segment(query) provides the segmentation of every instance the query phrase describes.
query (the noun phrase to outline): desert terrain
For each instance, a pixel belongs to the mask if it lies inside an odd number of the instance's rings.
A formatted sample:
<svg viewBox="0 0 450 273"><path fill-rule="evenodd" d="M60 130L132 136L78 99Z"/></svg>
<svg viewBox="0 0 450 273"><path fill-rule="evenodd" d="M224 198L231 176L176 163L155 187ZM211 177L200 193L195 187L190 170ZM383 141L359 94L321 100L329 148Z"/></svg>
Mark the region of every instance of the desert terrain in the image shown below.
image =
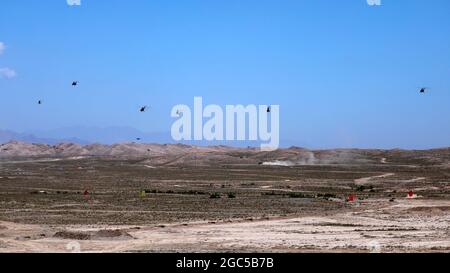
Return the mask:
<svg viewBox="0 0 450 273"><path fill-rule="evenodd" d="M295 147L264 153L254 148L241 149L222 146L200 147L185 145L119 144L109 146L97 144L84 146L68 143L54 146L16 142L0 144L0 252L341 252L450 252L450 148L414 151L402 150L369 150L343 149L314 151Z"/></svg>

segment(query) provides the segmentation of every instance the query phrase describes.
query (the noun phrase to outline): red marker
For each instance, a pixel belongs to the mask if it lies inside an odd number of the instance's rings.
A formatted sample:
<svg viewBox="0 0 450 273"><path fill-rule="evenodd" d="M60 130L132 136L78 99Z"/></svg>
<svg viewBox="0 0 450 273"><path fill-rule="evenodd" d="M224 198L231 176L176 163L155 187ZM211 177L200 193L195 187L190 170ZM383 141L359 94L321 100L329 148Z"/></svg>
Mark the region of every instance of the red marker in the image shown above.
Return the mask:
<svg viewBox="0 0 450 273"><path fill-rule="evenodd" d="M347 201L348 202L354 202L356 200L356 196L353 194L352 194L348 196Z"/></svg>

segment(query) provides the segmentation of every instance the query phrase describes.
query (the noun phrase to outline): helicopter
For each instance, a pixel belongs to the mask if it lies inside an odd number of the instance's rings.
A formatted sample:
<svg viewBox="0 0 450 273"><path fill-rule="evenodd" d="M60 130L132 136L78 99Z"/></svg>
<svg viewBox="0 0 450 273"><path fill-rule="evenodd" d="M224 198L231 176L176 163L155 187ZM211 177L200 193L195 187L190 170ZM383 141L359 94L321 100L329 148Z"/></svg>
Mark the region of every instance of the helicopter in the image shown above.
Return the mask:
<svg viewBox="0 0 450 273"><path fill-rule="evenodd" d="M425 93L430 90L429 89L428 87L422 87L419 92L421 93Z"/></svg>

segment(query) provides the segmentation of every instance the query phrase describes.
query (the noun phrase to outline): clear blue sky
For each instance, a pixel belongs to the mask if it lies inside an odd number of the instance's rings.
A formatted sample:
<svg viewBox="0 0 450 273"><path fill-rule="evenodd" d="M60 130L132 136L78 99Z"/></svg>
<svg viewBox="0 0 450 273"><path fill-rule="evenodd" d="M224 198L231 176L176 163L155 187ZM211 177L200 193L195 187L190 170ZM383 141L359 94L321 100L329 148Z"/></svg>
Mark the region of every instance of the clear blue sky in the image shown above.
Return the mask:
<svg viewBox="0 0 450 273"><path fill-rule="evenodd" d="M316 148L332 147L419 148L450 146L450 0L382 0L382 7L367 6L366 0L202 0L132 0L83 0L80 7L69 7L64 0L2 0L0 4L0 41L7 46L0 58L0 68L7 67L16 71L17 77L0 79L0 128L20 131L48 130L66 126L128 126L147 132L168 132L173 121L169 114L173 105L181 103L192 105L194 96L203 96L205 103L226 104L279 104L281 108L281 142ZM152 105L151 112L139 114L136 109L143 104ZM417 93L421 86L432 87L431 92L424 95ZM71 80L80 80L80 86L75 89L70 86ZM40 107L35 102L40 99L45 103Z"/></svg>

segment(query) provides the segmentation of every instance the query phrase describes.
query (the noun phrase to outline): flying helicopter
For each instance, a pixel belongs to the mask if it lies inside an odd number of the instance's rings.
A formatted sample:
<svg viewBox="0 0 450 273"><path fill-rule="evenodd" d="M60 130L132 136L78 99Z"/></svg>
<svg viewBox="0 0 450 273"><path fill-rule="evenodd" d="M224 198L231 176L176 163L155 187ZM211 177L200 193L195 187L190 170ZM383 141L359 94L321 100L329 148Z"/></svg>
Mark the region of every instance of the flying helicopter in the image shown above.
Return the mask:
<svg viewBox="0 0 450 273"><path fill-rule="evenodd" d="M429 91L430 89L427 87L422 87L419 92L421 93L425 93Z"/></svg>

